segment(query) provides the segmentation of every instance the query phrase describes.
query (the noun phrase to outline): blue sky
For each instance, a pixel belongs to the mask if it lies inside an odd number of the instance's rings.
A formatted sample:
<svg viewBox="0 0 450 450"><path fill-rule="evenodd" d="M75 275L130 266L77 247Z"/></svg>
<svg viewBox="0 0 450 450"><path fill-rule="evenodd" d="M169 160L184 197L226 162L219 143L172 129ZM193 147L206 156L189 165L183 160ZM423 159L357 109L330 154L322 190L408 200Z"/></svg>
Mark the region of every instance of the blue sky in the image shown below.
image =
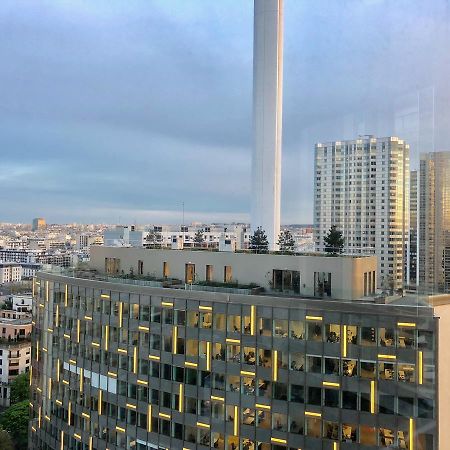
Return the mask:
<svg viewBox="0 0 450 450"><path fill-rule="evenodd" d="M181 202L185 202L186 220L215 221L247 220L250 204L253 2L249 0L36 1L2 0L0 7L0 93L0 221L30 221L32 217L43 216L50 222L181 222ZM450 150L450 51L450 1L395 0L285 0L284 106L282 222L303 223L312 221L313 155L315 142L355 137L359 134L398 135L410 141L414 165L419 151Z"/></svg>

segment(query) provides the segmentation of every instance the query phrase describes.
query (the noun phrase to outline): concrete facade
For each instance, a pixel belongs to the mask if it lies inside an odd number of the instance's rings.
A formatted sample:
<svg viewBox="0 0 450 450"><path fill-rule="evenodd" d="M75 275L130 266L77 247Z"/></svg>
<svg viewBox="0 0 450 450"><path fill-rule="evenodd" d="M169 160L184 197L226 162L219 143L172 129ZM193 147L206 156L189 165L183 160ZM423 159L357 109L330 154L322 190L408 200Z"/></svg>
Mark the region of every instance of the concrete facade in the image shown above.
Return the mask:
<svg viewBox="0 0 450 450"><path fill-rule="evenodd" d="M330 274L331 285L329 297L337 299L357 299L373 293L376 285L375 276L377 269L377 261L375 256L343 257L321 256L302 256L271 254L261 254L160 249L148 249L93 246L91 250L90 266L102 273L106 271L106 262L113 260L117 263L116 274L123 274L152 275L157 278L172 277L187 283L198 281L207 281L207 271L209 271L209 281L222 283L226 281L225 273L227 269L228 281L235 281L243 285L255 284L269 290L274 286L274 270L298 272L300 280L298 294L311 297L319 297L318 274ZM194 280L186 279L187 266L194 271ZM114 271L109 271L112 276Z"/></svg>
<svg viewBox="0 0 450 450"><path fill-rule="evenodd" d="M266 232L270 247L275 250L280 228L281 169L282 125L283 44L283 0L254 0L254 43L253 66L253 131L254 135L252 169L252 196L251 227L255 231L259 226Z"/></svg>

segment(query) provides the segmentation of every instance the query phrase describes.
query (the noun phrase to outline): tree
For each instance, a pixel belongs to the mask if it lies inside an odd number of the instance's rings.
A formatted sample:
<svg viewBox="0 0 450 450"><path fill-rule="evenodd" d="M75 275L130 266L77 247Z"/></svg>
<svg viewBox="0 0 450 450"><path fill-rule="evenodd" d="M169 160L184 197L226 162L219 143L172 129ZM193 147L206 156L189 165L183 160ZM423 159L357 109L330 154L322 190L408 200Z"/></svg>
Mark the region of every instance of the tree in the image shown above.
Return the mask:
<svg viewBox="0 0 450 450"><path fill-rule="evenodd" d="M256 253L268 253L269 247L267 237L264 230L260 227L258 227L250 238L250 243L249 248L255 252Z"/></svg>
<svg viewBox="0 0 450 450"><path fill-rule="evenodd" d="M29 377L30 375L28 371L19 375L12 381L11 386L11 391L10 398L11 404L18 403L25 400L28 400L30 395L29 390Z"/></svg>
<svg viewBox="0 0 450 450"><path fill-rule="evenodd" d="M294 252L295 244L295 242L291 232L288 230L282 230L279 236L277 243L279 247L279 251L281 252L285 252L290 253Z"/></svg>
<svg viewBox="0 0 450 450"><path fill-rule="evenodd" d="M201 246L205 240L204 237L203 230L201 229L195 233L194 240L194 246L198 247L202 247Z"/></svg>
<svg viewBox="0 0 450 450"><path fill-rule="evenodd" d="M6 430L0 429L0 449L3 450L14 450L14 444L9 434Z"/></svg>
<svg viewBox="0 0 450 450"><path fill-rule="evenodd" d="M7 431L11 436L17 448L22 449L26 449L28 445L28 434L29 412L29 400L25 400L23 401L12 405L0 415L0 427Z"/></svg>
<svg viewBox="0 0 450 450"><path fill-rule="evenodd" d="M341 232L337 228L335 225L332 225L327 235L324 239L325 247L325 252L334 254L338 254L343 252L344 243L344 239Z"/></svg>

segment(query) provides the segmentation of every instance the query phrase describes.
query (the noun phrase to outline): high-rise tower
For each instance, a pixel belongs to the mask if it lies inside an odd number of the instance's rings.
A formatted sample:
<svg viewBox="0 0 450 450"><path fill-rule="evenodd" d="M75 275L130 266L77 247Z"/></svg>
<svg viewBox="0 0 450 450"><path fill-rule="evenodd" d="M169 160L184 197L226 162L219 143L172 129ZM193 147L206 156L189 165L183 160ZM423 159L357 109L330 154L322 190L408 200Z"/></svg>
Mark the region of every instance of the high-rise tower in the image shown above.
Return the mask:
<svg viewBox="0 0 450 450"><path fill-rule="evenodd" d="M253 104L253 131L254 135L252 169L252 198L251 225L254 230L258 227L263 228L266 232L271 249L275 249L280 227L281 158L282 128L282 91L283 69L283 0L255 0L254 5Z"/></svg>

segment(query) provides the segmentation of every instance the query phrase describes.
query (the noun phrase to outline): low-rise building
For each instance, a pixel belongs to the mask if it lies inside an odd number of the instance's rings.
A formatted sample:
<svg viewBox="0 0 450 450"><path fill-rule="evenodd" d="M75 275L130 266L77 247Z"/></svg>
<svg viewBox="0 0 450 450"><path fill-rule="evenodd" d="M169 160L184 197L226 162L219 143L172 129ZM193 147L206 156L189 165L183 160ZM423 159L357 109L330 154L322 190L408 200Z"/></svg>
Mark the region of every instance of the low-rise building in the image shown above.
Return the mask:
<svg viewBox="0 0 450 450"><path fill-rule="evenodd" d="M0 263L0 285L8 283L20 282L22 278L22 268L20 264L8 262L3 262L5 263Z"/></svg>

